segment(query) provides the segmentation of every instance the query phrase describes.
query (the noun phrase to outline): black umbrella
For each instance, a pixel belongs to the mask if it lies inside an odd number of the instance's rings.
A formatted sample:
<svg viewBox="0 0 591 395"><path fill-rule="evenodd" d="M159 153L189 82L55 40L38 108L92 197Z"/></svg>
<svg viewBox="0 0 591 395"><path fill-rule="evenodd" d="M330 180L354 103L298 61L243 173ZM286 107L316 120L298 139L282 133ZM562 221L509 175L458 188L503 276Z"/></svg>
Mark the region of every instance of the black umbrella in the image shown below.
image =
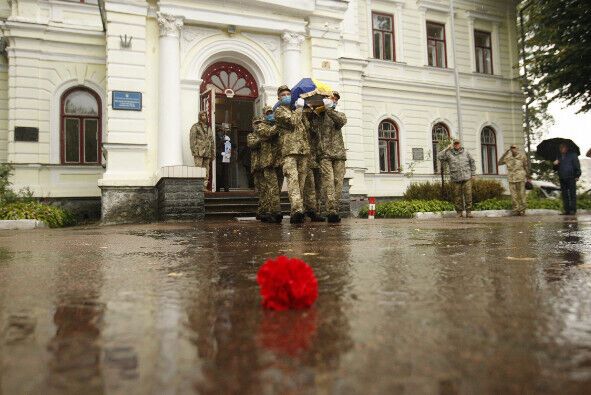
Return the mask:
<svg viewBox="0 0 591 395"><path fill-rule="evenodd" d="M536 152L537 156L546 160L554 161L559 157L560 153L560 145L564 143L568 145L570 151L575 152L580 157L580 150L578 146L570 139L558 138L553 138L542 141L537 147Z"/></svg>

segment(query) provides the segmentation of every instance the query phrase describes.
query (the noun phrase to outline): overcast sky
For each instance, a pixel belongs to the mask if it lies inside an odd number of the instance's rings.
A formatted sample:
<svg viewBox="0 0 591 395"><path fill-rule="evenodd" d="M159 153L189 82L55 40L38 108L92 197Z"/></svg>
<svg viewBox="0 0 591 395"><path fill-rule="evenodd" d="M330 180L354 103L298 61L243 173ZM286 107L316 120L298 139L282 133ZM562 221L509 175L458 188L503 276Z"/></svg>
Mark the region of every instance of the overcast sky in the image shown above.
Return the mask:
<svg viewBox="0 0 591 395"><path fill-rule="evenodd" d="M578 107L569 107L563 108L563 105L555 103L550 106L550 113L554 116L555 120L554 125L550 127L544 138L558 137L571 138L580 148L583 156L591 146L591 113L581 114L576 114Z"/></svg>

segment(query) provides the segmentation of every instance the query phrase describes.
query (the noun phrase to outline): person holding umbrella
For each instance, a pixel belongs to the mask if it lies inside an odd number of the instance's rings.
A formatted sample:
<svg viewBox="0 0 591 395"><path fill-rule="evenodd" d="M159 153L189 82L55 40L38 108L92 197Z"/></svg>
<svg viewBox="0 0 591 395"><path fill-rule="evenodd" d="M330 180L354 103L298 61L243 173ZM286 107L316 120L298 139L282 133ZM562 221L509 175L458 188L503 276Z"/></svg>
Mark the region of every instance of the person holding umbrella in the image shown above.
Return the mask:
<svg viewBox="0 0 591 395"><path fill-rule="evenodd" d="M577 154L571 151L569 145L566 143L560 143L560 152L558 158L553 162L554 168L557 172L559 177L564 209L564 215L576 215L577 208L576 203L576 183L581 175L580 163Z"/></svg>

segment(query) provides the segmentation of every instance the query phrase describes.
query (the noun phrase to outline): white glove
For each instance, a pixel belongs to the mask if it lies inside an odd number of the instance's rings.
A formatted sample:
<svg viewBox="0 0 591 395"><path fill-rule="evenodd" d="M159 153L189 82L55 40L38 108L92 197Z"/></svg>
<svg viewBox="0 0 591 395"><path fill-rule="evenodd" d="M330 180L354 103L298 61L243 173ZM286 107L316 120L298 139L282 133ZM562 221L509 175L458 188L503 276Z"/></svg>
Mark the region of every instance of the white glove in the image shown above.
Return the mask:
<svg viewBox="0 0 591 395"><path fill-rule="evenodd" d="M327 108L331 108L334 102L332 102L334 101L328 98L324 98L323 101L324 106Z"/></svg>
<svg viewBox="0 0 591 395"><path fill-rule="evenodd" d="M296 108L303 108L305 106L305 102L304 99L300 98L298 98L295 103Z"/></svg>

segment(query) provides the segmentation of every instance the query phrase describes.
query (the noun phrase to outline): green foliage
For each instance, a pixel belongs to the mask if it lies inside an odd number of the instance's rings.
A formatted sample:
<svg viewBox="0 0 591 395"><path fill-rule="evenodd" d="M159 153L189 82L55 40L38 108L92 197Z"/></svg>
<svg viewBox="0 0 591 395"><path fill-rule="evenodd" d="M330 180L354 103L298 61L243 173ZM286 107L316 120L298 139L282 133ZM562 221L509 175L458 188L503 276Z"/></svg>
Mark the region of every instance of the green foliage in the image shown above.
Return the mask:
<svg viewBox="0 0 591 395"><path fill-rule="evenodd" d="M31 219L39 220L45 222L51 228L75 225L75 219L71 213L58 207L48 205L37 202L18 202L2 205L0 208L0 220L8 220Z"/></svg>
<svg viewBox="0 0 591 395"><path fill-rule="evenodd" d="M0 220L8 220L33 219L42 221L52 228L67 226L75 224L75 219L71 213L60 208L40 203L34 197L32 191L28 188L24 188L15 193L10 187L11 185L9 178L14 168L9 164L0 164Z"/></svg>
<svg viewBox="0 0 591 395"><path fill-rule="evenodd" d="M449 202L438 200L400 200L376 204L376 218L411 218L416 212L440 212L453 210L453 205ZM359 211L359 216L363 218L367 218L368 209L365 207Z"/></svg>
<svg viewBox="0 0 591 395"><path fill-rule="evenodd" d="M421 183L413 183L409 186L404 194L404 200L444 200L451 202L453 198L452 190L452 186L449 182L444 184L444 199L442 197L440 182L425 182ZM504 189L501 183L495 180L475 179L472 186L473 201L477 203L490 199L503 197Z"/></svg>
<svg viewBox="0 0 591 395"><path fill-rule="evenodd" d="M525 41L528 71L530 75L530 89L541 103L547 104L557 99L563 100L569 105L582 103L581 112L591 111L591 85L588 80L591 73L591 46L589 42L591 35L591 14L588 0L527 0L521 2L524 10L525 26L527 37Z"/></svg>

